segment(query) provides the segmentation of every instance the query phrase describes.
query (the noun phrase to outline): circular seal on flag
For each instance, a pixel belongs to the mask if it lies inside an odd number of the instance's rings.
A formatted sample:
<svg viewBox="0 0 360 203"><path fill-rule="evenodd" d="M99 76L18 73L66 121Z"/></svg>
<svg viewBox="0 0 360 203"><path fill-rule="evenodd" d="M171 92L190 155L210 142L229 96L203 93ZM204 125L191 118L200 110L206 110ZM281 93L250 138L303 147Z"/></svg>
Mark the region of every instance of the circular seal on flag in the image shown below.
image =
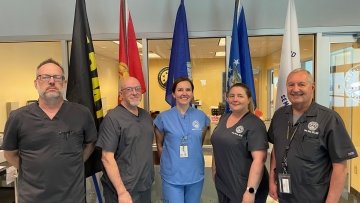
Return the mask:
<svg viewBox="0 0 360 203"><path fill-rule="evenodd" d="M314 131L318 128L319 124L317 122L313 121L308 124L308 129L312 131Z"/></svg>
<svg viewBox="0 0 360 203"><path fill-rule="evenodd" d="M236 127L236 132L240 134L244 132L244 127L240 125L241 126Z"/></svg>
<svg viewBox="0 0 360 203"><path fill-rule="evenodd" d="M192 126L197 129L201 126L200 125L199 121L196 120L192 122Z"/></svg>

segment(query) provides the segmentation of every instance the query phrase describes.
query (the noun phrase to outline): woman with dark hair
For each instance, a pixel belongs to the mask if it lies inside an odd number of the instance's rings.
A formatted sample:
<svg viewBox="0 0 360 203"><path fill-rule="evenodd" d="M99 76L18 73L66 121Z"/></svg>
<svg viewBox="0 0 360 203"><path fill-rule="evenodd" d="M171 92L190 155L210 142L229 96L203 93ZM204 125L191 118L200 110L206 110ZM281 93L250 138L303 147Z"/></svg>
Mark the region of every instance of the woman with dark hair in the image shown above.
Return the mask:
<svg viewBox="0 0 360 203"><path fill-rule="evenodd" d="M201 111L190 106L193 99L193 94L194 86L191 80L187 78L179 78L174 81L172 88L172 96L175 98L176 106L159 114L154 121L157 147L160 158L160 172L162 179L163 202L192 203L200 202L202 189L204 180L204 161L202 149L202 144L210 122L209 118Z"/></svg>
<svg viewBox="0 0 360 203"><path fill-rule="evenodd" d="M213 177L218 195L219 203L234 203L236 202L251 203L255 202L260 203L265 203L268 193L268 173L264 165L267 157L268 142L265 124L257 116L252 113L252 106L253 108L251 93L249 89L245 84L237 83L232 86L227 93L226 100L228 102L231 112L222 116L211 137L211 142L213 146L213 161L212 165Z"/></svg>

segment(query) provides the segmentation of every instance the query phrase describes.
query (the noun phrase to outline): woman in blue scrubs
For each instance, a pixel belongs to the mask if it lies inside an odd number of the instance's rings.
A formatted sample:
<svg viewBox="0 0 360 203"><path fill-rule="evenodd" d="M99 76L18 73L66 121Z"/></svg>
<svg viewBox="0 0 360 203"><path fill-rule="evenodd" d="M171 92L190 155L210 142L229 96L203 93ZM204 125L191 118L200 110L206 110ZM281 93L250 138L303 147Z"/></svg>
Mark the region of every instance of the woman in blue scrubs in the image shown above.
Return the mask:
<svg viewBox="0 0 360 203"><path fill-rule="evenodd" d="M160 172L162 179L162 185L163 201L171 203L195 203L200 202L204 179L204 161L202 149L202 145L207 128L208 129L210 122L209 118L201 111L194 108L190 105L193 98L194 85L190 79L186 78L179 78L174 81L172 88L172 95L176 102L176 106L159 114L154 121L157 147L160 158Z"/></svg>

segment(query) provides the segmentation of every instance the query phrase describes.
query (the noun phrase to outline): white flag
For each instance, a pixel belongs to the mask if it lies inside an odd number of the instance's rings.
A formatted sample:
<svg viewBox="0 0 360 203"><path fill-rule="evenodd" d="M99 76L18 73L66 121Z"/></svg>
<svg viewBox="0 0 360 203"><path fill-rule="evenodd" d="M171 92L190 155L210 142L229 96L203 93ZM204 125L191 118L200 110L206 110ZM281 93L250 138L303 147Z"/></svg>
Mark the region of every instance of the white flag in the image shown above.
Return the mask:
<svg viewBox="0 0 360 203"><path fill-rule="evenodd" d="M285 24L283 40L282 45L282 49L280 62L279 77L277 87L276 106L276 110L282 106L291 104L287 97L286 86L286 80L289 73L293 70L297 68L301 68L300 57L299 40L297 19L296 14L295 5L293 0L289 0L287 14Z"/></svg>

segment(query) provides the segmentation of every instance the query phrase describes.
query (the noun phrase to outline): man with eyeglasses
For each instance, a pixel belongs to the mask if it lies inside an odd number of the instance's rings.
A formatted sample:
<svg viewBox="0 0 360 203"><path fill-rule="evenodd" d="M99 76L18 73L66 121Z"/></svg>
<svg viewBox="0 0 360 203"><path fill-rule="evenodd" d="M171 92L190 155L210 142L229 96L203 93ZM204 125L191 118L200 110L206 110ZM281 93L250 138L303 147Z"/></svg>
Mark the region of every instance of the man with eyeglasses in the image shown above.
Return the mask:
<svg viewBox="0 0 360 203"><path fill-rule="evenodd" d="M18 183L18 203L60 202L63 203L85 203L84 161L89 157L93 150L97 137L97 133L94 121L90 112L87 108L79 104L66 101L63 98L63 92L67 82L64 76L64 71L60 64L52 59L47 59L37 67L36 76L34 83L39 95L38 101L16 110L11 113L5 127L3 147L5 151L4 155L7 161L19 170Z"/></svg>
<svg viewBox="0 0 360 203"><path fill-rule="evenodd" d="M127 203L131 202L138 203L144 203L151 202L151 186L154 179L153 158L152 145L154 136L152 119L149 113L143 109L138 107L141 101L141 87L139 82L136 78L130 77L121 81L119 87L121 100L121 104L112 110L108 112L101 124L99 132L99 137L96 146L102 148L102 161L104 168L104 173L101 179L103 187L104 197L106 203Z"/></svg>

